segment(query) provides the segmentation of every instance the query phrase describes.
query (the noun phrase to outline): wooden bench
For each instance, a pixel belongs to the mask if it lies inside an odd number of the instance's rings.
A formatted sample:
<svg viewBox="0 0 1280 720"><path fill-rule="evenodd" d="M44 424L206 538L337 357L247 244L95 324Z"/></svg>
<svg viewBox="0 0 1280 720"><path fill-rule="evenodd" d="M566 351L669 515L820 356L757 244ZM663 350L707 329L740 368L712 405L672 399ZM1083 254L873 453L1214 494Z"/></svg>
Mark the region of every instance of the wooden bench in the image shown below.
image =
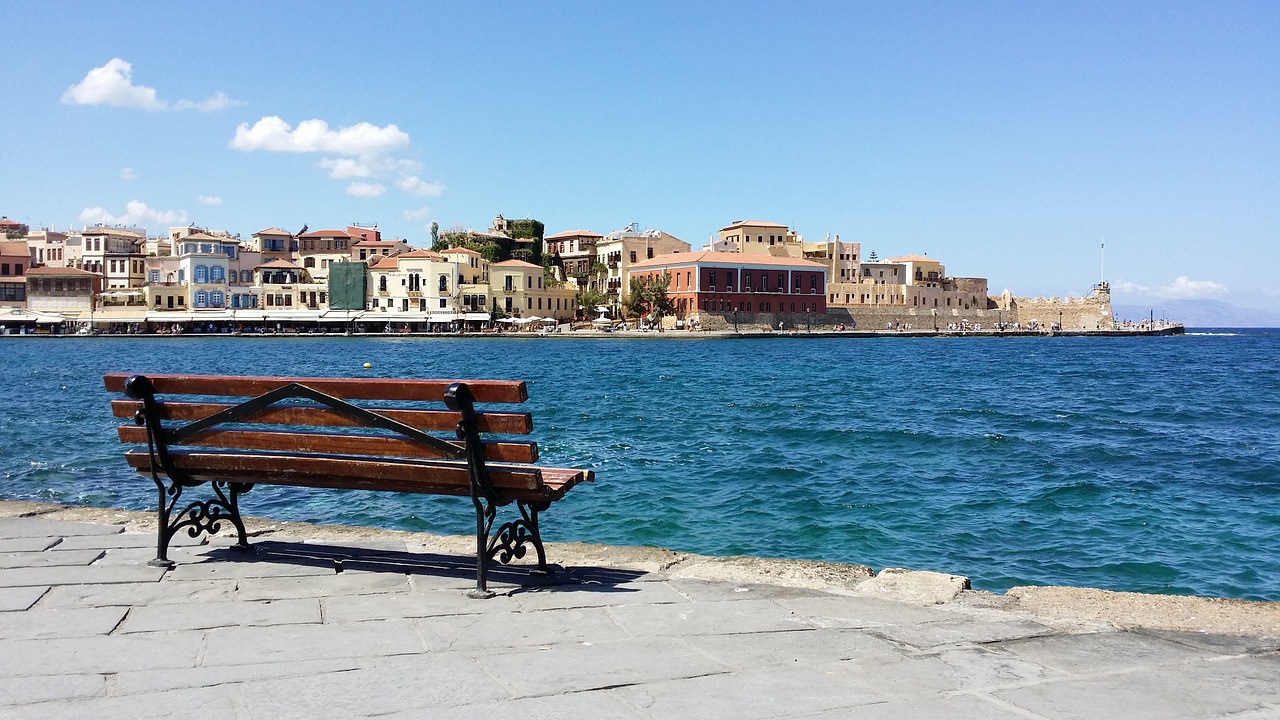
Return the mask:
<svg viewBox="0 0 1280 720"><path fill-rule="evenodd" d="M239 549L249 548L238 499L258 484L470 496L476 513L476 587L469 595L488 598L487 573L493 559L504 564L524 556L530 545L538 555L536 573L549 573L539 528L539 515L577 484L594 480L592 471L535 466L538 455L536 442L495 439L494 435L529 434L533 421L530 412L476 411L475 403L522 403L528 396L523 381L257 377L111 373L104 376L106 390L127 396L112 402L113 415L134 421L117 427L121 442L134 446L124 454L129 465L155 482L159 496L157 556L150 564L173 567L166 550L176 532L216 534L225 520L237 528ZM516 504L519 516L493 530L498 507ZM213 497L185 502L184 491L209 482Z"/></svg>

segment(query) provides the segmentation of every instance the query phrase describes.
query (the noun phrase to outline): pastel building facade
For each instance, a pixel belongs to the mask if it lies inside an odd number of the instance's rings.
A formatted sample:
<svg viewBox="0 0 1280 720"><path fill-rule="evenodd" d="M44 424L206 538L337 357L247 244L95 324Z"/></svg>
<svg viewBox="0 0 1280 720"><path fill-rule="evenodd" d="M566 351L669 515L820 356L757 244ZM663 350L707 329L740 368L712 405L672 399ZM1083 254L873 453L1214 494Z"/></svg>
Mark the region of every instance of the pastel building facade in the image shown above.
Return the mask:
<svg viewBox="0 0 1280 720"><path fill-rule="evenodd" d="M632 223L622 230L611 232L597 243L598 259L606 268L603 291L609 298L611 303L624 304L630 300L629 272L631 268L638 263L666 255L691 252L690 244L661 230L652 229L641 231L636 223Z"/></svg>
<svg viewBox="0 0 1280 720"><path fill-rule="evenodd" d="M808 313L821 314L826 312L826 265L802 258L780 257L756 253L722 252L704 250L660 256L634 264L630 269L630 276L652 280L664 275L669 275L668 296L674 303L677 319L703 313L721 313L738 311L750 313Z"/></svg>

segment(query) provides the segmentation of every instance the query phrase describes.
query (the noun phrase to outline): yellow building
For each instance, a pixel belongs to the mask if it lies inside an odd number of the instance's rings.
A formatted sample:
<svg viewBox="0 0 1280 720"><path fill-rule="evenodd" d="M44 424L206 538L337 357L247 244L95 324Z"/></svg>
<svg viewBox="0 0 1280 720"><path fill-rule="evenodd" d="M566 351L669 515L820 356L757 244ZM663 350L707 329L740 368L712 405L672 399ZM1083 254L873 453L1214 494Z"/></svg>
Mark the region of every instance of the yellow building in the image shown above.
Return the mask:
<svg viewBox="0 0 1280 720"><path fill-rule="evenodd" d="M577 309L576 292L572 287L548 287L544 281L544 270L541 266L519 260L503 261L489 265L491 308L516 317L550 317L564 321L572 320Z"/></svg>

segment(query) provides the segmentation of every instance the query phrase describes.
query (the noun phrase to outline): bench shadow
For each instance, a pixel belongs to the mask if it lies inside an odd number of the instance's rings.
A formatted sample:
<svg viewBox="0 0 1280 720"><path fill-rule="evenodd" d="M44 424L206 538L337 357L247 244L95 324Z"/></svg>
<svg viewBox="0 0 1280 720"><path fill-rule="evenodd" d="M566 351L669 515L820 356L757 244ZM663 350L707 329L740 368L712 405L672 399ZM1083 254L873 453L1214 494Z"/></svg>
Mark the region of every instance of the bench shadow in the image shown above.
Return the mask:
<svg viewBox="0 0 1280 720"><path fill-rule="evenodd" d="M260 539L247 550L230 547L215 547L202 554L201 562L274 563L331 569L336 573L352 570L429 576L459 580L459 589L474 585L476 572L474 556L394 550L333 544ZM495 562L489 566L488 579L492 589L498 592L558 591L569 592L637 592L635 587L622 587L648 574L643 571L591 566L568 568L552 563L550 575L542 576L531 573L535 565L503 565Z"/></svg>

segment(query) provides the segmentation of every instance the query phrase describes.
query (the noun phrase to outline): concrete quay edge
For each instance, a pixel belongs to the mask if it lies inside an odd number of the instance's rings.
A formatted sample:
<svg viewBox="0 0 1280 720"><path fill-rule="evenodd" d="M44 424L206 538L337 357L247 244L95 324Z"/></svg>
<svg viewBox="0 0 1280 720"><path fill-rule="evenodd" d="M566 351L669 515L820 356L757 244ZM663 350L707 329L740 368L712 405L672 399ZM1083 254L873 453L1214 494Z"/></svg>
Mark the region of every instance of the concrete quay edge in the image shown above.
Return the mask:
<svg viewBox="0 0 1280 720"><path fill-rule="evenodd" d="M1063 586L1026 586L1010 588L1003 595L970 589L968 577L934 571L886 568L877 573L869 566L818 561L761 558L746 556L715 557L651 547L619 546L562 542L546 544L549 563L566 568L579 567L611 568L655 574L667 578L814 590L839 595L863 596L922 606L952 606L1014 614L1062 628L1106 628L1208 633L1280 640L1280 602L1125 592ZM248 517L244 518L251 540L267 538L312 542L357 543L392 539L417 550L452 554L464 559L474 558L474 538L356 526L315 524ZM155 513L26 501L0 501L0 517L27 517L120 526L129 532L155 534ZM227 532L200 542L226 542Z"/></svg>

